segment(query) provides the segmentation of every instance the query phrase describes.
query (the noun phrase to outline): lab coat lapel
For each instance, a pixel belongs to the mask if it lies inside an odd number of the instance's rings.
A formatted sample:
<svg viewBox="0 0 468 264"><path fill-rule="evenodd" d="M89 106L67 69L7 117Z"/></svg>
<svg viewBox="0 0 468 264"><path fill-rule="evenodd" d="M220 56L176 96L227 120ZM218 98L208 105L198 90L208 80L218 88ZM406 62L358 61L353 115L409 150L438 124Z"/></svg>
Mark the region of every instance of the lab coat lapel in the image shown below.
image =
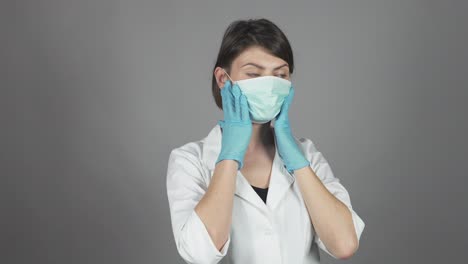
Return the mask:
<svg viewBox="0 0 468 264"><path fill-rule="evenodd" d="M272 170L270 180L269 189L267 197L267 204L270 209L273 210L276 208L285 194L291 187L295 180L294 176L289 173L286 169L283 161L280 156L277 147L275 148L275 156L273 162ZM279 144L275 143L276 147ZM276 142L276 136L274 141Z"/></svg>
<svg viewBox="0 0 468 264"><path fill-rule="evenodd" d="M281 200L284 195L291 186L295 179L285 168L281 158L279 155L277 148L275 148L275 156L273 162L266 205L258 195L247 180L239 170L237 173L235 195L236 195L245 200L266 214L270 214L272 210L274 210ZM210 177L214 175L215 162L221 150L222 131L218 123L203 140L203 150L202 157L205 164L210 171Z"/></svg>
<svg viewBox="0 0 468 264"><path fill-rule="evenodd" d="M247 180L242 174L239 170L237 176L237 184L235 192L235 194L249 203L253 206L254 206L263 213L267 216L270 214L270 210L264 202L256 192Z"/></svg>

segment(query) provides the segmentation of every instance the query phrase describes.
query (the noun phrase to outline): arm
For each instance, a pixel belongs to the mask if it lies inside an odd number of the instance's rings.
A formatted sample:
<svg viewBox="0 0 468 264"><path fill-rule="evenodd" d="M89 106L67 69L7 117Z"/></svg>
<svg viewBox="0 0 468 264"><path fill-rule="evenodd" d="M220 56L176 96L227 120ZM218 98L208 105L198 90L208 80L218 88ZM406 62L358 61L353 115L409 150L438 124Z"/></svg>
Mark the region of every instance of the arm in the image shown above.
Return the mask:
<svg viewBox="0 0 468 264"><path fill-rule="evenodd" d="M352 208L350 198L348 192L334 175L328 163L321 153L317 151L311 140L307 140L306 145L307 153L313 154L311 158L311 166L304 167L295 171L294 174L297 179L312 222L316 233L316 242L323 250L336 259L345 259L351 257L357 250L359 246L359 240L364 228L365 224Z"/></svg>
<svg viewBox="0 0 468 264"><path fill-rule="evenodd" d="M235 182L238 164L231 160L222 161L217 166L209 187L205 183L200 162L196 155L188 149L179 148L172 151L169 160L167 178L167 189L173 232L178 252L187 263L217 263L226 255L230 242L229 232Z"/></svg>
<svg viewBox="0 0 468 264"><path fill-rule="evenodd" d="M209 187L206 193L195 208L195 210L207 227L209 233L217 248L221 249L228 239L230 232L232 219L233 201L236 183L236 179L238 168L238 163L233 160L223 160L217 164Z"/></svg>

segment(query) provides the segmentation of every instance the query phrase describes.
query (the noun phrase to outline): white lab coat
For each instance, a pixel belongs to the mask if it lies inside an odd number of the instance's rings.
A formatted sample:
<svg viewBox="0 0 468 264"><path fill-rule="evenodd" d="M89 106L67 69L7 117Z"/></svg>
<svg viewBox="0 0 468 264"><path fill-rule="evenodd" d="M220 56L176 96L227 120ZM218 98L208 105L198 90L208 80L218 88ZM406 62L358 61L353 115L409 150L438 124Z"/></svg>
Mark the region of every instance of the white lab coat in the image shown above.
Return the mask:
<svg viewBox="0 0 468 264"><path fill-rule="evenodd" d="M238 171L233 206L231 230L227 241L220 252L215 246L205 226L194 209L207 190L214 172L215 162L220 152L222 132L220 127L217 123L204 139L188 143L171 151L168 164L167 179L167 192L174 238L179 255L188 263L201 263L205 264L220 263L243 264L268 263L273 264L288 263L320 263L319 247L335 259L338 258L330 253L315 232L297 182L293 176L288 173L277 151L274 158L266 204L258 195L240 171ZM356 233L359 241L365 224L352 207L348 192L334 175L327 161L311 140L306 138L296 139L297 144L301 147L313 170L332 194L346 205L351 212Z"/></svg>

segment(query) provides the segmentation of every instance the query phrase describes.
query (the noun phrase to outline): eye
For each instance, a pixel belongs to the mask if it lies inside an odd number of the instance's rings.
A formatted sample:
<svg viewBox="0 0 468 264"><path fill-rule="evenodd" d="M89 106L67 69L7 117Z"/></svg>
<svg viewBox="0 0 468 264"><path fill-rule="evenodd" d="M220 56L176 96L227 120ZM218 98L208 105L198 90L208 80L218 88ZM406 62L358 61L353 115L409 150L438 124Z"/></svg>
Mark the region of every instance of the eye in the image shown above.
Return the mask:
<svg viewBox="0 0 468 264"><path fill-rule="evenodd" d="M285 78L288 76L285 74L284 74L277 75L281 78Z"/></svg>
<svg viewBox="0 0 468 264"><path fill-rule="evenodd" d="M253 77L258 77L259 75L260 74L252 73L247 73L248 76Z"/></svg>

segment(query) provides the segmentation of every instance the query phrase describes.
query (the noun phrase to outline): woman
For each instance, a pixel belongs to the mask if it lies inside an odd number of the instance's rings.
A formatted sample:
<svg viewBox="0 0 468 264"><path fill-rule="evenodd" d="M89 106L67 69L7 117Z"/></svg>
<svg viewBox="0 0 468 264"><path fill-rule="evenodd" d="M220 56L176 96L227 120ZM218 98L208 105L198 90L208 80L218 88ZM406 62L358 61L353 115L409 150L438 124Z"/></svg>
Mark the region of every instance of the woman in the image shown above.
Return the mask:
<svg viewBox="0 0 468 264"><path fill-rule="evenodd" d="M352 208L348 192L334 175L327 161L309 138L296 139L292 134L287 114L295 93L290 81L294 66L292 49L286 37L278 27L267 19L236 20L226 29L213 73L212 92L217 106L223 110L224 120L219 121L204 139L186 144L171 151L169 159L167 178L167 188L173 232L178 252L187 263L218 263L222 260L227 263L320 263L318 247L336 259L349 258L357 249L365 224Z"/></svg>

